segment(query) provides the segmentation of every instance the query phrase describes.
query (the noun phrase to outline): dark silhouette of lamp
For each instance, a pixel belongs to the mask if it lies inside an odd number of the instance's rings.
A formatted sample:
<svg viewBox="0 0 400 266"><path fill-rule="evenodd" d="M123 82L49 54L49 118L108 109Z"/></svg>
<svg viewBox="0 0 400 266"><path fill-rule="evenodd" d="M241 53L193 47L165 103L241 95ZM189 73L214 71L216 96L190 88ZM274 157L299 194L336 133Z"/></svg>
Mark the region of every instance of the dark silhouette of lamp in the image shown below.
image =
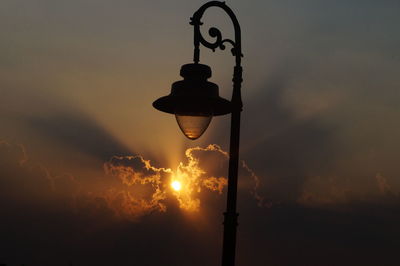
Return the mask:
<svg viewBox="0 0 400 266"><path fill-rule="evenodd" d="M241 52L241 35L240 26L234 13L224 2L214 1L210 1L199 8L191 18L190 24L194 26L194 63L183 65L179 74L185 79L173 83L170 94L160 98L153 103L154 107L161 111L174 114L181 130L188 138L193 140L199 138L207 128L213 116L223 115L231 113L231 124L228 181L227 204L226 212L224 214L224 228L222 258L222 266L234 266L235 262L236 232L238 212L236 212L238 167L239 157L240 122L240 115L242 110L241 89L242 76L241 57L243 56ZM208 65L199 64L200 50L199 48L200 44L214 51L216 48L225 49L225 43L229 43L232 47L231 51L235 59L235 63L233 74L233 89L231 102L218 96L218 86L206 80L211 77L211 69ZM215 42L210 42L203 38L200 29L202 22L200 21L204 13L209 7L218 7L224 10L233 22L235 36L234 41L230 39L222 39L222 34L218 29L213 27L209 29L209 35L213 38L215 38Z"/></svg>
<svg viewBox="0 0 400 266"><path fill-rule="evenodd" d="M192 140L199 138L207 128L213 116L224 115L231 112L231 108L230 101L220 97L218 86L214 83L208 81L207 79L211 77L211 68L206 65L196 63L192 64L186 64L181 67L180 74L184 79L173 83L171 87L171 94L160 98L152 104L157 109L164 112L175 114L179 126L185 136Z"/></svg>

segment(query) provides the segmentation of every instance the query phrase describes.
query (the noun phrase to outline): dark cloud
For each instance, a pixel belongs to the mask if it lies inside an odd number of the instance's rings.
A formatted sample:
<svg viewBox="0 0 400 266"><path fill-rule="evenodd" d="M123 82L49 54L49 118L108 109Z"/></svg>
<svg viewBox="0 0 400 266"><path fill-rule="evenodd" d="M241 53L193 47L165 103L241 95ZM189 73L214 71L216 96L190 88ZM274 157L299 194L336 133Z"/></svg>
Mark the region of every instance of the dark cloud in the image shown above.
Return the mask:
<svg viewBox="0 0 400 266"><path fill-rule="evenodd" d="M90 265L115 265L129 263L142 265L177 264L205 265L216 256L214 250L218 250L220 233L215 239L215 230L207 227L207 222L202 222L203 219L189 218L178 206L176 200L170 199L164 201L168 207L168 212L133 213L132 215L141 215L141 222L133 222L128 213L124 215L116 215L116 206L106 195L84 191L90 188L80 186L72 176L54 175L44 167L29 160L21 162L27 155L21 146L2 142L0 151L3 158L9 158L2 161L0 171L0 214L2 218L0 254L1 262L6 262L11 265L25 263L29 265L64 265L68 263ZM162 170L147 164L148 162L139 157L130 157L113 158L107 163L109 171L118 171L119 167L129 168L136 173L129 175L141 180L153 178ZM139 197L132 189L133 197ZM194 217L202 214L195 213ZM121 207L120 212L124 211Z"/></svg>
<svg viewBox="0 0 400 266"><path fill-rule="evenodd" d="M118 140L94 120L82 113L68 113L62 112L48 115L46 117L40 116L26 118L26 122L30 127L32 129L45 138L55 141L60 145L66 145L74 150L104 161L116 154L121 155L131 154L133 153Z"/></svg>
<svg viewBox="0 0 400 266"><path fill-rule="evenodd" d="M247 102L242 117L242 136L241 155L251 167L253 162L257 162L256 171L261 177L261 182L264 186L264 193L275 200L287 200L292 201L297 199L301 193L304 182L310 176L323 175L333 169L340 145L335 138L335 127L327 124L318 116L302 117L296 113L296 109L285 101L285 94L288 90L291 77L290 73L283 73L272 78L252 100Z"/></svg>
<svg viewBox="0 0 400 266"><path fill-rule="evenodd" d="M71 183L69 179L56 183L56 193L52 191L44 173L31 167L29 160L21 165L19 160L24 157L21 147L3 144L2 156L9 159L8 163L3 159L0 171L1 182L0 199L0 213L2 218L0 253L1 260L11 265L65 265L69 262L73 265L116 265L120 264L147 265L219 265L221 247L223 198L208 197L203 203L207 210L191 217L175 204L168 203L168 212L163 213L157 212L142 216L139 222L118 218L105 198L80 194L76 197L74 206L71 206L68 193L61 197L62 192L59 188ZM379 193L376 197L350 198L346 202L308 206L301 204L274 204L269 208L258 208L248 191L239 190L239 202L238 261L239 265L374 265L396 265L400 231L397 226L400 221L398 209L400 202L400 196L390 190L390 185L381 174L376 176L376 188ZM137 162L124 161L123 165L142 169L144 165ZM12 187L3 186L12 180L16 181ZM40 194L46 194L43 200L37 200ZM33 190L37 190L36 194L24 195ZM13 193L13 197L6 193L7 189Z"/></svg>
<svg viewBox="0 0 400 266"><path fill-rule="evenodd" d="M389 265L397 265L396 251L399 244L400 231L397 225L400 220L398 209L400 199L398 195L393 197L382 197L343 204L337 204L320 207L307 207L300 205L287 205L275 206L267 210L253 209L246 211L241 220L241 226L247 228L239 237L243 247L241 261L243 263L248 260L252 261L252 265ZM246 215L251 215L251 219Z"/></svg>

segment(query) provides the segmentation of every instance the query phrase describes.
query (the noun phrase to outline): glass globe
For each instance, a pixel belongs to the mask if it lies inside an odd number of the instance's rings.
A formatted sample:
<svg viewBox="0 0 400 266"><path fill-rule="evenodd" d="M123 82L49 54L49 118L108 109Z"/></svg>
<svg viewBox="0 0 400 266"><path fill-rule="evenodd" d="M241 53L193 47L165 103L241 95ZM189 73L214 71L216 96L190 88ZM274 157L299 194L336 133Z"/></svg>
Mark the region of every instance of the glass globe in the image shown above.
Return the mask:
<svg viewBox="0 0 400 266"><path fill-rule="evenodd" d="M212 117L212 115L195 116L189 115L183 115L176 113L175 116L178 124L181 130L188 139L194 140L200 137L208 127L211 121Z"/></svg>

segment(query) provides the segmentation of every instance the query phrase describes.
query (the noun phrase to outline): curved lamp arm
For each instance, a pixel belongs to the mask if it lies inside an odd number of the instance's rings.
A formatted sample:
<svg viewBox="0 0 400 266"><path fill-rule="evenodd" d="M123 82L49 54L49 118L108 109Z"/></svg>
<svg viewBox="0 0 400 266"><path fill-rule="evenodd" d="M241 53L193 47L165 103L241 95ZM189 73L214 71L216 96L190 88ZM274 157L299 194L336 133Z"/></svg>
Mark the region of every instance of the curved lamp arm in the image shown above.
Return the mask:
<svg viewBox="0 0 400 266"><path fill-rule="evenodd" d="M190 19L191 19L190 24L194 26L194 44L195 48L194 55L194 62L197 63L199 62L199 44L201 43L206 47L214 51L218 47L222 50L226 49L224 43L227 42L231 44L233 48L231 50L232 54L236 57L236 65L240 67L241 61L241 57L243 56L241 52L241 33L240 26L236 17L232 10L224 2L214 1L210 1L199 8ZM215 42L211 43L204 39L200 31L200 27L203 23L200 21L204 13L209 7L219 7L227 13L231 19L234 26L235 37L235 41L228 39L222 39L222 35L219 29L213 27L209 29L209 35L217 40Z"/></svg>
<svg viewBox="0 0 400 266"><path fill-rule="evenodd" d="M192 16L190 24L194 26L194 55L193 62L199 63L200 51L199 45L202 44L206 47L214 51L216 48L225 49L225 43L230 43L232 46L231 52L236 59L236 64L234 68L233 81L234 82L232 98L232 104L233 110L242 110L241 91L240 93L242 78L241 56L243 57L241 46L241 33L240 26L236 17L232 10L224 2L214 1L210 1L199 8ZM199 28L202 24L201 19L204 13L209 7L218 7L224 10L228 15L232 21L234 28L235 40L226 39L222 39L222 35L220 30L214 27L211 27L208 32L211 37L215 38L215 42L211 43L204 39Z"/></svg>

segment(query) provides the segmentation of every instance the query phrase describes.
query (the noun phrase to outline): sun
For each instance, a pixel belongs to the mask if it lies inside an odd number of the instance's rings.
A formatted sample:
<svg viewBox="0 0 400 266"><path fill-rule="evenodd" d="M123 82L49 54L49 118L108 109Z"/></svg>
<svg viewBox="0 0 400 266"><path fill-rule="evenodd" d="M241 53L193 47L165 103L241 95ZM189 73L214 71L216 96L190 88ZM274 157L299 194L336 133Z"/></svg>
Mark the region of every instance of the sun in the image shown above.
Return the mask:
<svg viewBox="0 0 400 266"><path fill-rule="evenodd" d="M181 183L178 181L176 180L171 183L171 187L176 191L180 191L182 187Z"/></svg>

